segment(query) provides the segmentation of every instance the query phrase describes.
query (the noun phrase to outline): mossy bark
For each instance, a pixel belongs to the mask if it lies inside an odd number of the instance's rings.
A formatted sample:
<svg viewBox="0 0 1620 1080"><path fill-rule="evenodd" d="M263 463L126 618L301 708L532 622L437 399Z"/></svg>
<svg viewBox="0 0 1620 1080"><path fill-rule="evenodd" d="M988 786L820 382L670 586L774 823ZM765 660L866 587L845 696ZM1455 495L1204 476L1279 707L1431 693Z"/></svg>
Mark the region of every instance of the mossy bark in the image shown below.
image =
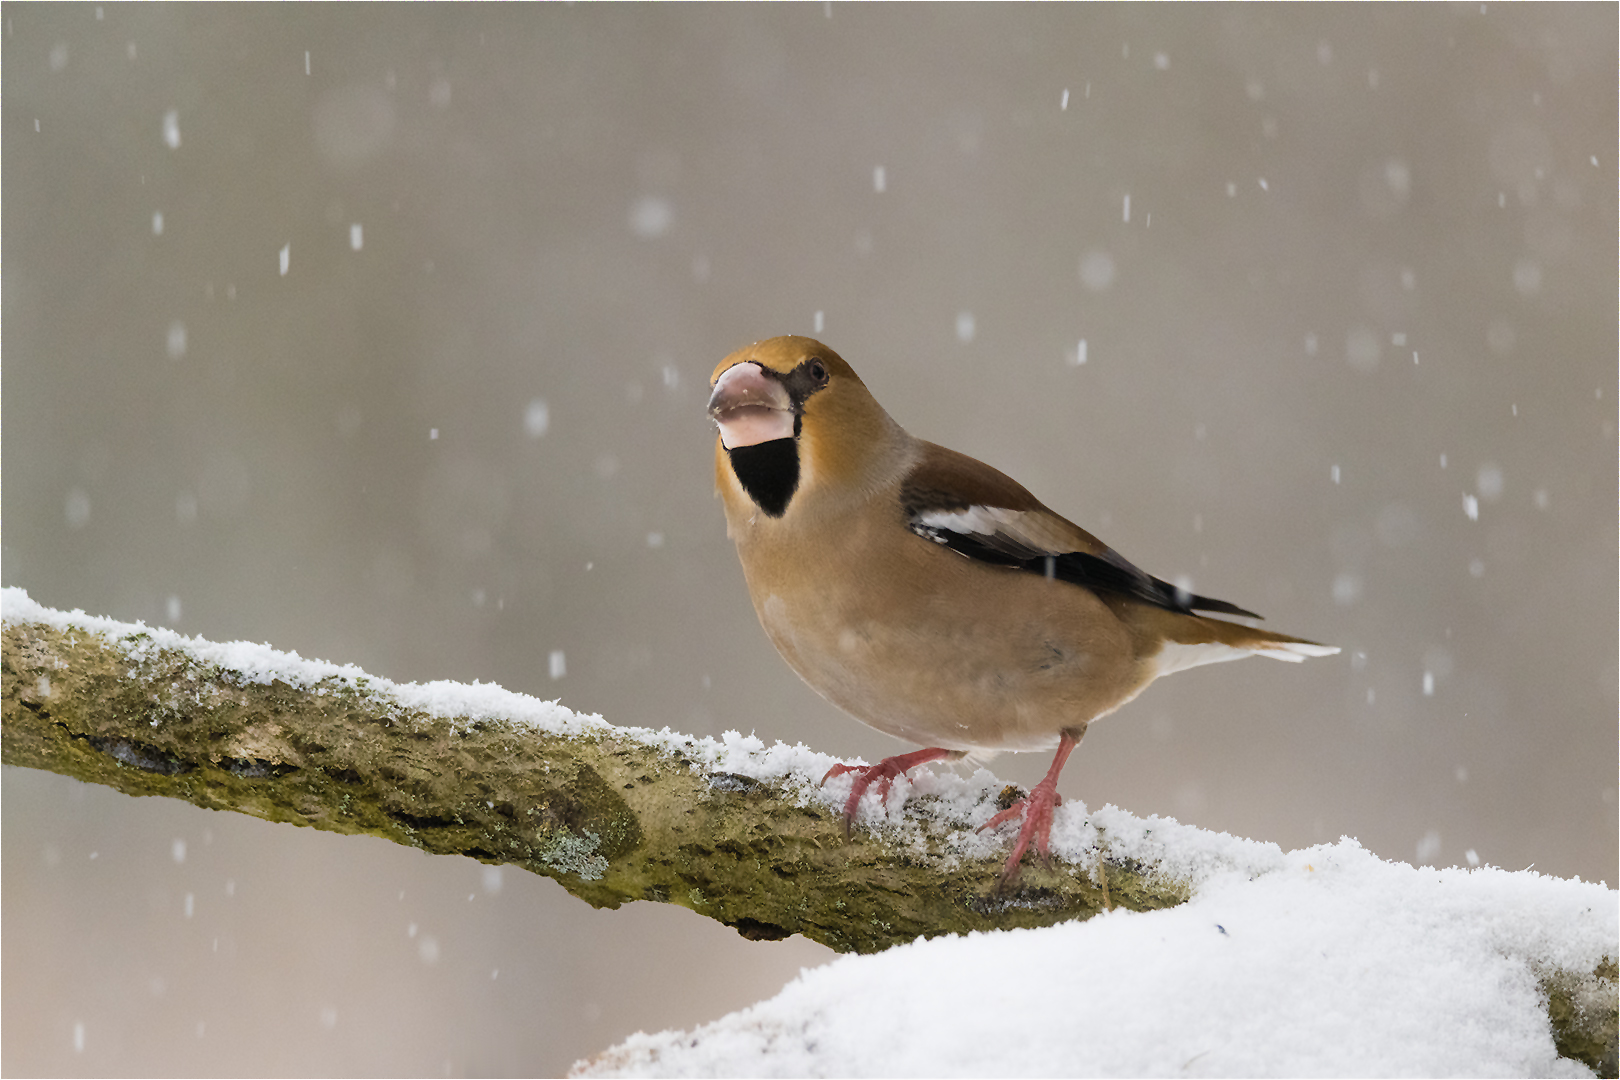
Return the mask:
<svg viewBox="0 0 1620 1080"><path fill-rule="evenodd" d="M1543 975L1540 986L1547 997L1548 1011L1556 1047L1561 1056L1580 1061L1605 1078L1616 1078L1620 1063L1617 1059L1617 1027L1620 1023L1620 972L1614 959L1610 957L1589 975L1558 971Z"/></svg>
<svg viewBox="0 0 1620 1080"><path fill-rule="evenodd" d="M120 637L8 620L0 638L0 754L6 764L45 769L133 794L180 798L203 807L345 833L366 833L431 852L517 866L550 877L593 906L614 908L631 899L677 903L759 939L801 934L844 952L871 952L919 937L997 928L1032 927L1088 917L1109 906L1141 910L1179 905L1189 895L1185 885L1145 867L1104 860L1104 880L1072 866L1027 864L1012 891L998 888L999 860L969 860L944 849L942 828L921 849L893 850L881 835L859 830L847 838L841 815L799 802L775 785L732 774L704 772L679 753L606 727L599 733L563 736L504 721L448 719L413 709L366 681L331 678L312 688L254 681L137 633ZM1544 980L1559 1050L1613 1077L1616 1031L1613 964L1593 973L1552 972Z"/></svg>

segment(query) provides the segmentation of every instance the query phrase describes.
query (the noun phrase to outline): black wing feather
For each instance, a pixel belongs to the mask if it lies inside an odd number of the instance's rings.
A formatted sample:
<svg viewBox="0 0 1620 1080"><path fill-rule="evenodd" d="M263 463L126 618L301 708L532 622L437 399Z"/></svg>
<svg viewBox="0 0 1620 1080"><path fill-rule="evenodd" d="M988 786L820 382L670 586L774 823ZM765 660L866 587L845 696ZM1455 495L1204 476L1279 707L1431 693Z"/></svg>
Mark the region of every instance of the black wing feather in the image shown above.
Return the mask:
<svg viewBox="0 0 1620 1080"><path fill-rule="evenodd" d="M1179 613L1210 612L1260 619L1259 615L1230 603L1194 594L1146 573L1110 549L1104 557L1081 552L1043 553L1003 533L989 535L964 533L924 524L912 518L911 530L967 557L988 563L1020 569L1102 592L1112 592Z"/></svg>

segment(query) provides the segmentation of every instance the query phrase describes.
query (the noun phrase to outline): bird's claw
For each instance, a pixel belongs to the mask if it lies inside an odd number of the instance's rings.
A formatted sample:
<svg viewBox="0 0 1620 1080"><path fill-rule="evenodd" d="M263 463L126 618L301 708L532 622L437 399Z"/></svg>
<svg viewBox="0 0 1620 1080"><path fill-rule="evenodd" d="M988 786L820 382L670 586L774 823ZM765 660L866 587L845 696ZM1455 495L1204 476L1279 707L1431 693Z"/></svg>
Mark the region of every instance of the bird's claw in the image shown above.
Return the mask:
<svg viewBox="0 0 1620 1080"><path fill-rule="evenodd" d="M1050 865L1049 838L1055 807L1062 805L1062 798L1055 786L1044 781L1008 808L998 813L977 830L981 832L1018 817L1023 817L1023 824L999 879L999 886L1003 889L1011 885L1018 875L1022 858L1032 841L1037 855L1044 865Z"/></svg>
<svg viewBox="0 0 1620 1080"><path fill-rule="evenodd" d="M874 782L878 784L879 803L886 801L894 779L904 775L911 767L949 757L951 752L936 747L901 755L886 758L875 765L836 764L829 769L820 782L822 786L831 778L847 773L856 773L844 810L846 838L851 835L854 816L866 791Z"/></svg>
<svg viewBox="0 0 1620 1080"><path fill-rule="evenodd" d="M878 785L877 790L880 804L885 802L895 777L903 774L904 770L894 766L892 757L872 766L862 766L843 764L834 765L822 778L821 785L825 785L828 779L846 773L855 773L850 792L843 811L846 837L852 835L852 823L860 802L866 791L874 782Z"/></svg>

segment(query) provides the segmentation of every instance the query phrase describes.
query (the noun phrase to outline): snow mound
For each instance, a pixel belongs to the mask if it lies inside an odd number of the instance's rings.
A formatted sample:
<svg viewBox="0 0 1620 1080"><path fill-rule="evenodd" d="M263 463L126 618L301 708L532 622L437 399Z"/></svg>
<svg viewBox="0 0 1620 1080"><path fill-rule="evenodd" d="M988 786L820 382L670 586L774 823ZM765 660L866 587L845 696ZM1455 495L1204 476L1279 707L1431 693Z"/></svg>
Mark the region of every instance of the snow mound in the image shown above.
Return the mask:
<svg viewBox="0 0 1620 1080"><path fill-rule="evenodd" d="M640 1034L574 1069L578 1076L1219 1076L1454 1075L1590 1076L1585 1065L1557 1056L1539 978L1551 969L1590 973L1620 940L1620 904L1606 886L1491 868L1438 870L1384 862L1348 839L1286 854L1266 873L1216 872L1179 908L1143 913L1116 911L1083 922L912 942L876 955L846 957L802 974L776 997L691 1032Z"/></svg>

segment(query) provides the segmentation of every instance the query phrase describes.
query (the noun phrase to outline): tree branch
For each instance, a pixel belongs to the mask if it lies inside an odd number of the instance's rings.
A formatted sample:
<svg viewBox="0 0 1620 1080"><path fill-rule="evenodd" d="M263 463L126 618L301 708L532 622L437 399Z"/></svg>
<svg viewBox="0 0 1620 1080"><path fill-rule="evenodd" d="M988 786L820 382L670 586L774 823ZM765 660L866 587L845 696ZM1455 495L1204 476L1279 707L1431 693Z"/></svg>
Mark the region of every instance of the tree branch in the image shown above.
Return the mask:
<svg viewBox="0 0 1620 1080"><path fill-rule="evenodd" d="M1187 884L1123 862L1106 866L1106 888L1076 865L1027 866L1015 893L997 893L1000 856L965 858L934 823L899 849L883 834L857 829L847 838L842 816L787 784L705 769L701 751L707 740L658 738L579 717L572 733L487 717L437 715L401 697L402 688L351 669L303 687L211 663L179 637L133 625L108 633L10 619L3 628L3 760L113 787L128 794L178 797L199 806L344 833L365 833L438 854L456 854L542 873L593 906L614 908L629 900L678 903L758 939L801 934L841 951L870 952L924 935L1042 925L1091 916L1107 904L1140 910L1175 905L1188 896Z"/></svg>
<svg viewBox="0 0 1620 1080"><path fill-rule="evenodd" d="M711 740L621 728L487 687L407 686L251 646L217 646L164 631L37 608L18 590L8 590L0 651L0 756L6 764L44 769L137 795L173 796L204 807L344 833L365 833L438 854L457 854L544 874L596 907L648 900L680 904L761 940L802 934L841 952L871 952L921 936L1052 924L1087 917L1108 906L1142 910L1178 905L1191 895L1190 880L1174 866L1092 850L1089 864L1026 865L1014 891L998 892L999 848L964 849L973 824L926 796L909 800L901 827L846 835L842 817L801 778L762 779L724 770ZM1612 1077L1617 1043L1613 958L1593 972L1551 971L1542 978L1559 1050ZM562 718L548 723L434 704L439 701L496 701Z"/></svg>

